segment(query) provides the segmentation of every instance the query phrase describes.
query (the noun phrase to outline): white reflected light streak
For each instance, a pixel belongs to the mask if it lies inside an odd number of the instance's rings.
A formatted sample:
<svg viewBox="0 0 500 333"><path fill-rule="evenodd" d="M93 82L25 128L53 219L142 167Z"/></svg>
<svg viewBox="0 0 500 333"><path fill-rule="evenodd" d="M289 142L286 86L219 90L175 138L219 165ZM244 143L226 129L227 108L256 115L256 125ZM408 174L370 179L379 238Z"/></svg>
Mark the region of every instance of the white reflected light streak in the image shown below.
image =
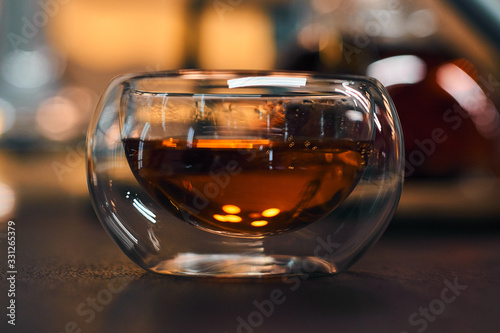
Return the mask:
<svg viewBox="0 0 500 333"><path fill-rule="evenodd" d="M141 141L143 141L145 139L146 135L149 130L151 126L149 123L150 122L146 122L145 126L144 127L140 137Z"/></svg>
<svg viewBox="0 0 500 333"><path fill-rule="evenodd" d="M132 205L146 218L153 223L156 223L156 215L147 208L144 205L144 204L137 199L133 199L133 201Z"/></svg>
<svg viewBox="0 0 500 333"><path fill-rule="evenodd" d="M150 125L147 121L146 123L141 134L140 139L138 151L138 168L140 169L142 168L143 150L144 140L146 136L146 135L150 128Z"/></svg>
<svg viewBox="0 0 500 333"><path fill-rule="evenodd" d="M152 229L148 229L148 235L155 249L155 250L160 251L160 243L156 236L155 235Z"/></svg>
<svg viewBox="0 0 500 333"><path fill-rule="evenodd" d="M164 131L166 130L165 123L165 111L168 100L168 94L166 94L163 96L162 105L161 113L162 121L162 126Z"/></svg>
<svg viewBox="0 0 500 333"><path fill-rule="evenodd" d="M227 81L229 89L235 88L255 86L271 86L294 87L301 87L306 85L307 78L302 78L280 77L246 77L244 78L232 79Z"/></svg>
<svg viewBox="0 0 500 333"><path fill-rule="evenodd" d="M192 147L194 136L195 131L193 127L190 127L188 131L187 142L186 144L188 148L192 148Z"/></svg>
<svg viewBox="0 0 500 333"><path fill-rule="evenodd" d="M391 128L395 128L397 127L394 123L394 118L392 112L387 112L387 118L391 125ZM383 95L383 100L384 106L386 110L391 110L391 104L388 99L387 96ZM391 138L395 141L397 140L396 136L396 132L393 130L391 130ZM376 112L374 116L374 117L378 127L381 130L380 124L377 117ZM394 107L395 108L393 104L392 107Z"/></svg>
<svg viewBox="0 0 500 333"><path fill-rule="evenodd" d="M381 126L380 121L379 121L377 116L375 112L373 115L373 116L375 124L377 127L380 133L382 131L382 127Z"/></svg>
<svg viewBox="0 0 500 333"><path fill-rule="evenodd" d="M335 91L343 94L350 97L354 100L355 104L357 105L356 101L359 101L365 109L365 111L372 113L371 112L369 102L361 93L352 88L348 86L348 83L343 83L343 85L346 90L341 90L337 88L336 87ZM381 130L381 125L375 113L373 113L374 121L380 132Z"/></svg>
<svg viewBox="0 0 500 333"><path fill-rule="evenodd" d="M111 215L116 223L110 223L109 225L115 230L118 235L130 249L133 247L133 242L138 245L138 240L125 228L114 212L111 212ZM116 228L117 225L120 228Z"/></svg>
<svg viewBox="0 0 500 333"><path fill-rule="evenodd" d="M347 83L344 83L343 85L346 90L346 93L354 98L355 101L359 101L365 109L365 110L369 111L370 110L369 103L365 96L364 96L358 91L350 87L349 87Z"/></svg>

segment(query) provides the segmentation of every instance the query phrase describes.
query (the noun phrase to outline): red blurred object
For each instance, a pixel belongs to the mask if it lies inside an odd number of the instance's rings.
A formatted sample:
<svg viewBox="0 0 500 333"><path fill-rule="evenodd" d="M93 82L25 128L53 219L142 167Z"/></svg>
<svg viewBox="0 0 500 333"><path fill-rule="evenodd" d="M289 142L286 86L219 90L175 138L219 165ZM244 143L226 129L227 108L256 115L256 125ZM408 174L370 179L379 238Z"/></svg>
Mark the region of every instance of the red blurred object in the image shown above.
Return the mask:
<svg viewBox="0 0 500 333"><path fill-rule="evenodd" d="M494 152L498 146L498 140L493 130L489 138L480 131L474 120L476 115L469 110L465 109L463 104L443 88L439 81L440 70L446 65L453 64L469 76L471 82L478 80L478 71L471 63L463 59L452 60L438 56L423 56L428 71L422 81L409 84L399 84L388 86L388 90L398 110L404 133L407 177L452 177L463 174L471 173L478 170L482 171L495 169L496 159ZM463 95L464 99L480 98L477 96ZM483 94L487 99L487 89L482 87ZM497 112L490 100L489 105L494 107L488 112ZM481 86L481 82L477 82L476 88ZM464 95L471 92L463 90Z"/></svg>

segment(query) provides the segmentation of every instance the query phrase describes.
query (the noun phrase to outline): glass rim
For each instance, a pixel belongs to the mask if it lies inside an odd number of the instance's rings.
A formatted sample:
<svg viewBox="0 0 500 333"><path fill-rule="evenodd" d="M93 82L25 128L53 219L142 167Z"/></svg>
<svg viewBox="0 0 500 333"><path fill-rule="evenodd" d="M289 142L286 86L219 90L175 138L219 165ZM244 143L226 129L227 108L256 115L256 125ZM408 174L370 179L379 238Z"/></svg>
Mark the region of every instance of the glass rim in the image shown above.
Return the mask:
<svg viewBox="0 0 500 333"><path fill-rule="evenodd" d="M154 77L169 77L192 75L203 75L207 76L220 75L228 75L239 76L243 75L254 76L268 76L277 74L287 76L301 75L316 79L334 79L343 80L347 79L377 81L376 79L370 76L353 74L346 74L328 73L316 71L288 70L276 69L264 70L242 69L171 69L173 70L168 70L137 72L118 75L117 77L141 78Z"/></svg>
<svg viewBox="0 0 500 333"><path fill-rule="evenodd" d="M191 82L197 87L227 89L226 93L219 93L203 92L204 95L249 96L260 95L259 93L247 93L241 91L255 89L280 89L284 92L291 92L301 89L305 95L312 95L313 90L309 91L311 86L320 84L327 85L350 83L367 84L380 89L385 89L381 83L375 78L368 76L348 74L336 74L307 71L277 70L231 70L178 69L161 71L132 73L120 75L112 79L113 83L122 85L140 94L151 94L155 95L169 93L166 89L158 88L168 80L183 82ZM161 80L150 84L154 88L144 89L139 89L132 87L140 82L146 82L150 80ZM171 93L174 95L197 95L191 89L187 89L181 93ZM227 80L227 85L210 85L217 80ZM332 92L326 89L322 93Z"/></svg>

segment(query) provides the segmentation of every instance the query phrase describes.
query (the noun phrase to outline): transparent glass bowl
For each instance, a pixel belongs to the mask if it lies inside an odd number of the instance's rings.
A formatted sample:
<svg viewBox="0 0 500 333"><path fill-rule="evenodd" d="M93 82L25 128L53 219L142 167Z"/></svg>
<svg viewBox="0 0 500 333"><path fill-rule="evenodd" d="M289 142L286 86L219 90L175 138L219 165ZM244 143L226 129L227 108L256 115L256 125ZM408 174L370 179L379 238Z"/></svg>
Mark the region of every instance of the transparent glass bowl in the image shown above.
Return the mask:
<svg viewBox="0 0 500 333"><path fill-rule="evenodd" d="M291 275L317 275L337 273L349 267L381 236L391 219L399 201L403 180L403 141L397 113L384 87L371 77L331 76L309 73L230 71L171 71L154 73L124 75L113 80L103 95L90 124L87 144L88 184L94 207L104 227L129 258L148 271L162 274L240 278Z"/></svg>

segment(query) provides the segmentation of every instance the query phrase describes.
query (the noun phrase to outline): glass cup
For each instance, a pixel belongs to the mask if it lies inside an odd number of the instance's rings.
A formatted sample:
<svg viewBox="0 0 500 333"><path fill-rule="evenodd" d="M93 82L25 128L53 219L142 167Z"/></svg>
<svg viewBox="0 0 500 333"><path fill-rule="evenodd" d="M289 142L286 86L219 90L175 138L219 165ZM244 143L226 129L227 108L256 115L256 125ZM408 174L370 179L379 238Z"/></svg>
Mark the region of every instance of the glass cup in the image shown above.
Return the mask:
<svg viewBox="0 0 500 333"><path fill-rule="evenodd" d="M88 184L94 207L105 229L130 259L150 272L174 275L240 278L291 275L317 275L337 273L349 267L381 236L391 219L399 201L403 182L403 141L397 113L384 87L371 77L333 76L310 73L230 71L185 71L124 75L113 80L102 97L90 125L87 144Z"/></svg>

